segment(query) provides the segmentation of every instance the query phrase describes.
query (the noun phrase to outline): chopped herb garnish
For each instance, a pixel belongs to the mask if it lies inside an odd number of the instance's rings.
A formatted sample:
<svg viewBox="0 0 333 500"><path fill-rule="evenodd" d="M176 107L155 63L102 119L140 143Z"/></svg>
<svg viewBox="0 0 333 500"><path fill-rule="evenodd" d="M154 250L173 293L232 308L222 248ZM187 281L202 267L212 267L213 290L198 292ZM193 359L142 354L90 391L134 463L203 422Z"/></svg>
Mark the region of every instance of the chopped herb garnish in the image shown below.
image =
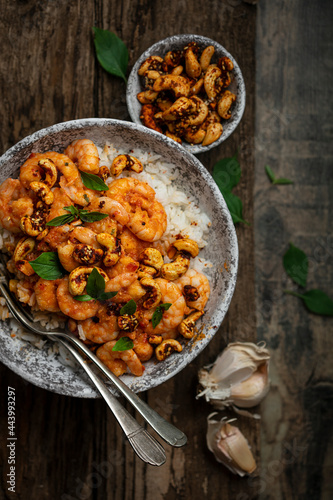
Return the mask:
<svg viewBox="0 0 333 500"><path fill-rule="evenodd" d="M114 297L119 292L105 292L105 282L104 278L95 267L90 274L87 281L86 290L87 294L74 296L74 299L79 301L100 300L98 301L108 300Z"/></svg>
<svg viewBox="0 0 333 500"><path fill-rule="evenodd" d="M133 348L134 344L132 340L127 337L121 337L116 343L112 349L112 351L123 351L128 350Z"/></svg>
<svg viewBox="0 0 333 500"><path fill-rule="evenodd" d="M120 310L120 315L122 315L126 314L131 315L135 313L137 308L136 302L132 299L126 303Z"/></svg>
<svg viewBox="0 0 333 500"><path fill-rule="evenodd" d="M80 172L82 181L85 187L86 187L93 190L102 191L106 191L110 189L108 187L101 178L96 175L87 173L82 171Z"/></svg>
<svg viewBox="0 0 333 500"><path fill-rule="evenodd" d="M101 220L109 216L108 214L104 214L100 212L90 212L85 209L79 209L73 205L63 208L70 213L60 216L56 217L50 221L45 224L48 226L58 227L67 224L68 224L79 218L84 222L92 222Z"/></svg>
<svg viewBox="0 0 333 500"><path fill-rule="evenodd" d="M55 280L61 278L65 275L65 271L62 266L58 257L57 252L44 252L34 260L29 262L31 266L37 275L46 280Z"/></svg>
<svg viewBox="0 0 333 500"><path fill-rule="evenodd" d="M169 303L165 303L158 305L152 317L152 324L153 328L157 328L156 327L160 322L162 319L163 315L163 311L164 311L168 310L171 306L173 304Z"/></svg>

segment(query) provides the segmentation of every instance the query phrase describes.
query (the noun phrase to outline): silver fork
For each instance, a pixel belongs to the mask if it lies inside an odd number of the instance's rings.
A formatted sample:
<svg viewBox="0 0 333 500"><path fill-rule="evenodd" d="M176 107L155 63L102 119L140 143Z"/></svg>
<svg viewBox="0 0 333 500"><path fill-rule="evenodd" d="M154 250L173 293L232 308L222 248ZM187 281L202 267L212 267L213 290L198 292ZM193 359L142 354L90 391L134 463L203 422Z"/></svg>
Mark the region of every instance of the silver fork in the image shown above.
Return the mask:
<svg viewBox="0 0 333 500"><path fill-rule="evenodd" d="M5 276L0 276L0 289L13 316L26 328L37 334L48 336L57 340L65 339L73 344L83 352L117 388L121 394L125 397L162 439L172 446L179 447L183 446L187 443L187 438L185 434L163 418L145 402L103 364L88 348L82 341L70 333L45 331L37 327L33 321L27 317L26 313L18 302L11 295L7 287L7 282ZM68 343L61 340L67 348L71 347ZM84 368L88 367L80 356L81 361L85 364ZM105 387L108 394L111 392ZM105 395L103 390L103 397Z"/></svg>
<svg viewBox="0 0 333 500"><path fill-rule="evenodd" d="M90 379L109 407L125 434L135 452L141 460L151 465L160 466L164 464L166 460L165 450L153 436L139 424L112 394L104 383L71 344L67 340L63 340L58 334L52 334L52 340L60 342L66 349L68 349L75 359L85 371ZM41 334L40 329L30 327L31 322L26 316L22 308L11 296L6 286L6 279L0 275L0 289L2 294L5 299L9 309L13 316L26 328L36 333ZM50 332L43 332L47 336Z"/></svg>

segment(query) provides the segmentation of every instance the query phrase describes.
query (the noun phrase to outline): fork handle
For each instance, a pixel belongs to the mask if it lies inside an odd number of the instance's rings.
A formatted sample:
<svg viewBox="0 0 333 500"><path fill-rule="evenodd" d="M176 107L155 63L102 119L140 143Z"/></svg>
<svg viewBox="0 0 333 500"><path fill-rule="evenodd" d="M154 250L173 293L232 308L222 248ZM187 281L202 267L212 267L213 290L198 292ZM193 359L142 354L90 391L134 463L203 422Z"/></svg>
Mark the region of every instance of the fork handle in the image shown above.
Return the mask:
<svg viewBox="0 0 333 500"><path fill-rule="evenodd" d="M85 371L109 407L129 441L132 447L141 460L151 465L160 466L165 463L166 459L165 451L158 441L149 434L130 414L121 404L117 398L113 396L105 385L81 356L68 342L58 337L53 337L69 350L76 360Z"/></svg>
<svg viewBox="0 0 333 500"><path fill-rule="evenodd" d="M60 335L69 340L85 353L86 355L103 373L117 388L122 395L127 399L142 416L145 420L167 443L175 447L180 447L185 445L187 441L186 435L172 424L167 421L154 410L146 403L123 382L115 375L101 362L97 356L93 354L87 346L76 337L66 333L56 332L56 336Z"/></svg>

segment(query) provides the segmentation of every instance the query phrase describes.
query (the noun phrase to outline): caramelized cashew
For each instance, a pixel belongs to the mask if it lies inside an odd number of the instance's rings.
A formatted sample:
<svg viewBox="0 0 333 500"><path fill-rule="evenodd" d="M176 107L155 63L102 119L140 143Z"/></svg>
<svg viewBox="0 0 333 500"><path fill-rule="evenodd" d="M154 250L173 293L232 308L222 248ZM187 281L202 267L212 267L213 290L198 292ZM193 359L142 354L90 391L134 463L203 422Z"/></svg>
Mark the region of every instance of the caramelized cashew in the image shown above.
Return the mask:
<svg viewBox="0 0 333 500"><path fill-rule="evenodd" d="M108 233L100 233L96 235L96 239L99 244L107 248L107 250L104 255L103 264L107 267L111 267L115 265L118 261L121 255L121 251L120 242L118 238Z"/></svg>
<svg viewBox="0 0 333 500"><path fill-rule="evenodd" d="M156 271L160 271L161 267L163 266L164 262L162 254L158 250L154 248L148 247L139 255L139 262L141 262L147 266L153 267Z"/></svg>
<svg viewBox="0 0 333 500"><path fill-rule="evenodd" d="M140 280L140 285L145 289L147 289L147 291L143 298L143 307L146 309L150 309L157 306L160 302L162 298L162 294L160 289L157 283L153 279L148 277L145 277Z"/></svg>
<svg viewBox="0 0 333 500"><path fill-rule="evenodd" d="M215 65L209 65L204 77L204 84L205 90L207 95L210 100L214 100L217 96L216 81L221 75L222 73L220 69Z"/></svg>
<svg viewBox="0 0 333 500"><path fill-rule="evenodd" d="M144 104L142 107L140 118L143 123L145 126L154 130L161 133L163 132L161 127L156 123L155 117L156 111L156 107L151 104Z"/></svg>
<svg viewBox="0 0 333 500"><path fill-rule="evenodd" d="M180 332L182 336L187 339L191 339L194 335L194 329L196 321L205 313L202 311L196 311L192 313L189 316L181 322L178 328L179 334Z"/></svg>
<svg viewBox="0 0 333 500"><path fill-rule="evenodd" d="M173 281L181 277L189 268L190 260L182 254L178 254L172 263L168 263L163 265L160 272L162 278L166 279L170 281Z"/></svg>
<svg viewBox="0 0 333 500"><path fill-rule="evenodd" d="M69 282L68 284L71 295L82 295L87 284L88 277L95 268L104 279L106 283L109 281L107 274L101 269L97 267L78 267L71 272L69 276Z"/></svg>
<svg viewBox="0 0 333 500"><path fill-rule="evenodd" d="M84 265L93 265L97 263L102 259L104 254L103 250L94 248L90 245L84 244L76 244L73 251L72 256L76 262L80 263Z"/></svg>
<svg viewBox="0 0 333 500"><path fill-rule="evenodd" d="M230 109L232 104L236 101L236 95L231 92L227 90L223 93L223 94L221 98L218 103L218 113L222 118L226 119L230 119L231 115Z"/></svg>
<svg viewBox="0 0 333 500"><path fill-rule="evenodd" d="M202 69L200 64L198 61L196 56L193 51L192 46L185 51L185 66L187 75L191 78L196 79L200 76L201 72Z"/></svg>
<svg viewBox="0 0 333 500"><path fill-rule="evenodd" d="M43 183L47 185L50 189L56 183L57 179L57 169L53 161L47 158L46 158L39 160L38 164L42 169L43 170L45 175L45 180L44 178Z"/></svg>
<svg viewBox="0 0 333 500"><path fill-rule="evenodd" d="M188 254L193 258L195 258L199 253L199 248L197 243L193 240L188 238L183 238L185 239L180 239L175 241L172 245L174 247L179 251L177 252L184 252Z"/></svg>
<svg viewBox="0 0 333 500"><path fill-rule="evenodd" d="M131 170L137 173L141 173L143 170L143 165L138 159L133 156L127 154L123 154L117 156L113 161L111 167L111 175L117 176L121 174L123 170Z"/></svg>
<svg viewBox="0 0 333 500"><path fill-rule="evenodd" d="M166 359L172 352L177 351L175 352L180 352L182 351L182 347L180 343L176 340L172 339L166 339L168 340L164 340L156 347L155 352L156 357L158 361L162 361Z"/></svg>
<svg viewBox="0 0 333 500"><path fill-rule="evenodd" d="M206 134L202 143L203 146L207 146L211 144L217 140L222 135L223 129L221 123L211 123L207 128Z"/></svg>
<svg viewBox="0 0 333 500"><path fill-rule="evenodd" d="M210 64L211 59L215 51L214 47L212 46L207 46L203 51L200 58L200 65L203 72L206 71Z"/></svg>
<svg viewBox="0 0 333 500"><path fill-rule="evenodd" d="M146 72L150 70L154 70L159 69L162 67L163 60L164 59L158 56L150 56L142 63L137 73L141 76L145 75Z"/></svg>
<svg viewBox="0 0 333 500"><path fill-rule="evenodd" d="M151 90L145 90L147 91L143 91L137 94L137 97L140 103L144 104L148 104L154 102L157 98L159 94L158 92L155 92Z"/></svg>
<svg viewBox="0 0 333 500"><path fill-rule="evenodd" d="M37 181L34 181L30 183L30 189L35 192L38 197L47 205L51 205L54 201L54 197L53 193L50 189L45 183Z"/></svg>
<svg viewBox="0 0 333 500"><path fill-rule="evenodd" d="M27 276L31 276L35 273L28 260L25 260L25 257L33 251L35 246L35 242L33 238L22 237L19 241L16 246L13 257L15 264L16 268L20 271Z"/></svg>
<svg viewBox="0 0 333 500"><path fill-rule="evenodd" d="M172 75L168 74L159 77L154 83L153 90L156 91L169 90L173 92L176 98L184 96L188 96L190 91L190 87L189 83L187 79L181 76L177 75Z"/></svg>

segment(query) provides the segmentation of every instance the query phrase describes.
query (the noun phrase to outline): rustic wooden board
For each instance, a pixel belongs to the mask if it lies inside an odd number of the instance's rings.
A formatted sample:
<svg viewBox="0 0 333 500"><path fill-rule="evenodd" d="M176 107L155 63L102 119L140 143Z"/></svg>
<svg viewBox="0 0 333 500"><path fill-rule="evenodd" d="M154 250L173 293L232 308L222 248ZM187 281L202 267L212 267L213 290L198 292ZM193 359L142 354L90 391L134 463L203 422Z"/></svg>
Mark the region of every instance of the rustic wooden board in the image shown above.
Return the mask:
<svg viewBox="0 0 333 500"><path fill-rule="evenodd" d="M332 296L332 164L333 154L332 131L332 103L331 83L333 74L332 53L332 30L333 4L328 0L316 3L297 1L259 2L257 24L257 104L255 208L256 297L258 328L258 338L267 340L273 354L271 374L272 388L262 405L263 418L261 448L262 463L261 480L251 485L251 491L261 493L260 498L267 500L296 499L332 499L332 460L333 456L332 435L332 319L309 314L299 299L282 294L284 289L297 289L283 272L282 257L291 241L305 251L310 261L307 289L319 288ZM279 177L286 177L295 180L294 186L272 186L263 170L267 163Z"/></svg>
<svg viewBox="0 0 333 500"><path fill-rule="evenodd" d="M0 39L2 54L0 61L0 82L2 127L0 133L0 150L5 150L31 132L61 121L92 116L128 119L125 101L125 85L121 80L106 74L96 61L91 33L91 25L114 30L127 44L130 54L130 67L143 51L159 39L178 33L197 33L218 40L236 58L244 74L247 92L247 107L241 124L226 143L199 158L210 171L217 159L233 155L238 147L243 174L237 193L243 199L245 219L253 223L255 61L254 57L256 8L240 1L207 1L203 9L190 2L134 1L46 1L8 2L1 0ZM2 433L0 456L2 471L0 498L35 499L112 499L117 500L142 499L155 500L183 498L242 499L244 494L253 496L246 482L232 475L215 461L205 445L206 418L212 409L203 402L195 401L198 369L214 359L227 342L234 340L256 340L256 328L254 281L254 243L252 226L238 228L240 255L238 283L228 316L208 348L189 366L173 379L143 396L150 404L187 433L190 443L183 449L176 450L166 446L168 462L159 469L146 466L135 457L102 401L90 401L58 396L28 384L1 366L0 392L4 398L9 384L17 390L17 492L15 496L8 494L6 486L7 454L5 443L6 433ZM257 422L239 418L239 425L247 436L257 457L259 450L259 431ZM1 423L6 423L6 407L1 405Z"/></svg>

